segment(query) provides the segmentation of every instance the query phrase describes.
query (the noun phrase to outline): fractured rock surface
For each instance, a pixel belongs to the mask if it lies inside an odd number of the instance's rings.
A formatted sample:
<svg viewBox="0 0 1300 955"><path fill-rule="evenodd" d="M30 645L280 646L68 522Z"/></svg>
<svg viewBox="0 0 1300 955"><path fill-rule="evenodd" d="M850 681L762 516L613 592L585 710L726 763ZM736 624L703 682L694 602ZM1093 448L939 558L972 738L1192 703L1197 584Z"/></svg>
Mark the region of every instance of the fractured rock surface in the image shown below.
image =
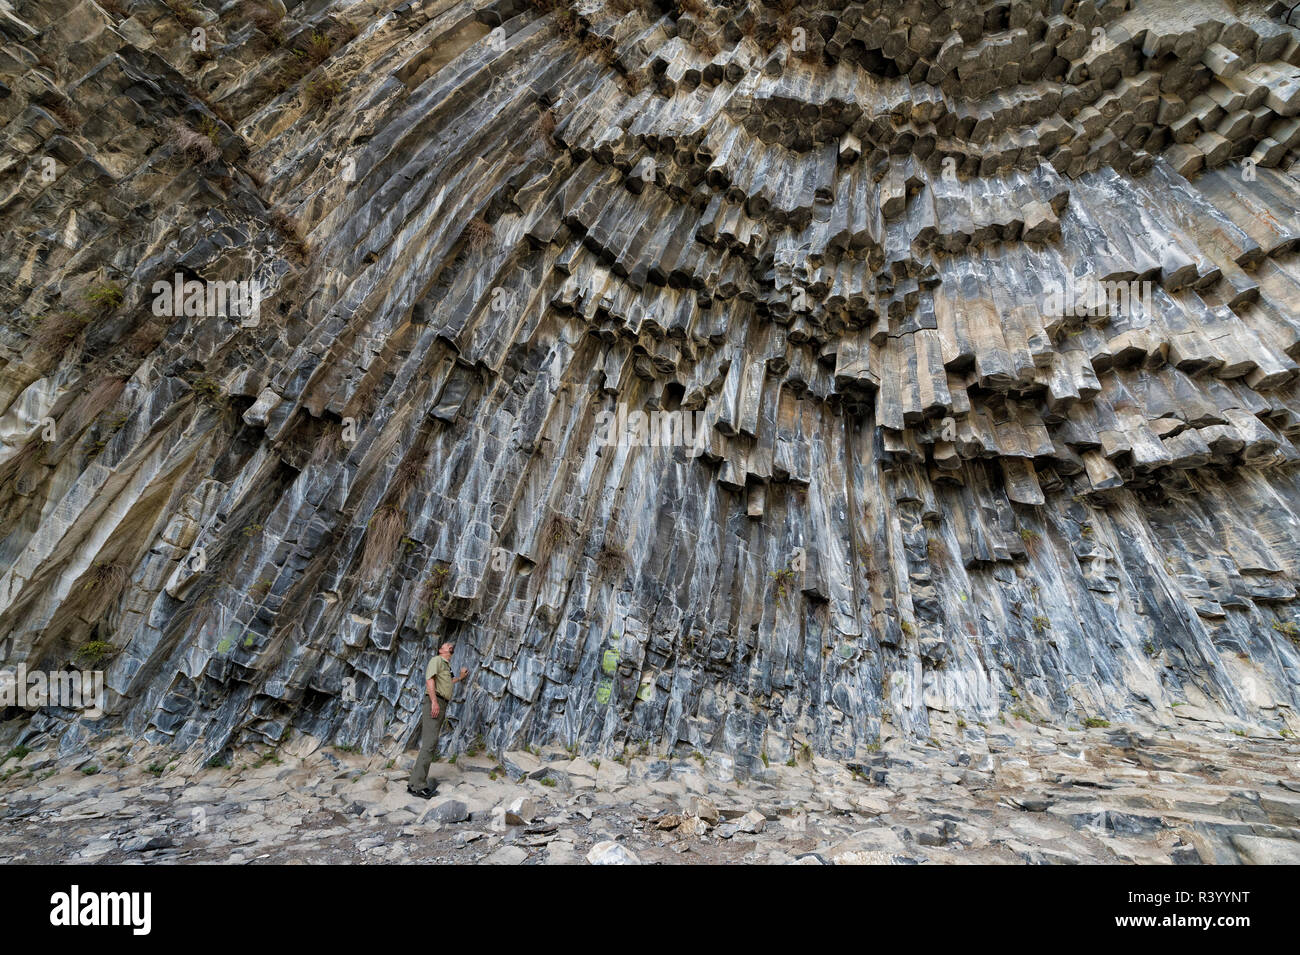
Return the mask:
<svg viewBox="0 0 1300 955"><path fill-rule="evenodd" d="M763 752L806 742L815 753L857 760L885 736L917 738L1012 711L1062 725L1100 719L1298 731L1300 335L1300 34L1267 8L1205 0L848 3L345 2L182 4L40 0L0 10L4 190L0 354L0 648L5 666L104 668L107 715L98 719L56 707L4 724L13 739L52 732L70 752L104 726L203 755L299 733L393 756L417 727L424 665L435 642L449 636L473 674L454 709L453 748L482 735L494 750L538 741L602 751L631 740L727 754L740 774L759 772ZM195 309L159 316L155 283L183 280L260 282L259 321ZM698 426L696 448L601 439L601 417L655 411Z"/></svg>
<svg viewBox="0 0 1300 955"><path fill-rule="evenodd" d="M53 746L0 762L0 860L6 864L66 862L196 862L296 864L470 862L493 864L680 864L732 862L772 864L1271 864L1300 858L1300 782L1293 777L1300 742L1217 733L1143 732L1127 727L1063 730L1035 727L1015 718L917 744L896 738L858 764L783 750L745 779L734 778L732 760L696 753L678 759L628 752L590 760L553 746L491 755L472 750L432 767L439 793L427 802L406 793L406 769L377 757L298 743L233 752L230 765L204 768L166 748L112 734L78 756L60 759Z"/></svg>

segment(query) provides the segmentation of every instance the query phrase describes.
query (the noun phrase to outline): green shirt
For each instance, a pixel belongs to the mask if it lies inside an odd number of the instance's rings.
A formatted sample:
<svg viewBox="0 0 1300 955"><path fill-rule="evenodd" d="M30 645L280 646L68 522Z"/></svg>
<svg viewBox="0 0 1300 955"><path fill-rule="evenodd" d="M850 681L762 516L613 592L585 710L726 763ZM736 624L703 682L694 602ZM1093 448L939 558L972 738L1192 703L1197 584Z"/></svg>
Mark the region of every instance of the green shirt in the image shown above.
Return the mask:
<svg viewBox="0 0 1300 955"><path fill-rule="evenodd" d="M436 693L441 699L450 700L453 692L452 672L449 664L440 654L435 654L429 663L426 672L426 682L433 679Z"/></svg>

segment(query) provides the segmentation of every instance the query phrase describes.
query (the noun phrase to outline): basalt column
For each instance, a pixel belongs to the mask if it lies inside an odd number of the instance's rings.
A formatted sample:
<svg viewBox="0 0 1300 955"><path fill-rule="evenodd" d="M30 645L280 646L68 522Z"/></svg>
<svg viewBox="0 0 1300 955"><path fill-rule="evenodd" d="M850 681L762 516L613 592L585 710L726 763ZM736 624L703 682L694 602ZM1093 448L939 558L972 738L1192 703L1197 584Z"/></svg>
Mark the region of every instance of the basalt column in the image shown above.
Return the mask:
<svg viewBox="0 0 1300 955"><path fill-rule="evenodd" d="M396 754L416 730L428 654L447 637L472 674L456 705L452 746L554 742L605 753L632 743L730 754L739 773L799 746L850 759L893 733L925 739L943 727L1016 714L1066 728L1101 719L1300 731L1300 366L1300 37L1278 5L1199 0L870 0L866 2L555 0L216 2L16 0L0 11L0 216L8 239L0 258L0 661L6 669L105 671L104 715L57 706L4 711L4 739L51 733L69 747L110 726L210 757L234 745L311 738Z"/></svg>

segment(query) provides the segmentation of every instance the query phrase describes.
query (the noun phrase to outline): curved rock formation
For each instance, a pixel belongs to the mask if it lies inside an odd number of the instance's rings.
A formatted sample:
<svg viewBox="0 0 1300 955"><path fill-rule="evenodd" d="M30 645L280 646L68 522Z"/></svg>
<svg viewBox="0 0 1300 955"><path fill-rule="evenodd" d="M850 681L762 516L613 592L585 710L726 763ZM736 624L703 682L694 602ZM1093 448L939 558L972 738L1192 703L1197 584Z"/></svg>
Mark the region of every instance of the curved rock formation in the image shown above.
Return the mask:
<svg viewBox="0 0 1300 955"><path fill-rule="evenodd" d="M796 741L847 758L894 734L922 737L1008 712L1067 725L1106 718L1170 725L1183 718L1296 731L1300 461L1300 184L1291 170L1300 140L1300 33L1264 7L1210 0L795 2L576 0L209 2L26 0L1 9L6 251L0 399L0 642L5 666L105 668L109 711L101 720L58 708L7 723L13 733L57 732L70 747L104 724L203 752L301 733L396 752L416 727L423 663L442 634L472 671L455 739L606 748L639 739L733 754L741 773ZM261 289L260 312L242 315L210 299L216 282L243 282Z"/></svg>

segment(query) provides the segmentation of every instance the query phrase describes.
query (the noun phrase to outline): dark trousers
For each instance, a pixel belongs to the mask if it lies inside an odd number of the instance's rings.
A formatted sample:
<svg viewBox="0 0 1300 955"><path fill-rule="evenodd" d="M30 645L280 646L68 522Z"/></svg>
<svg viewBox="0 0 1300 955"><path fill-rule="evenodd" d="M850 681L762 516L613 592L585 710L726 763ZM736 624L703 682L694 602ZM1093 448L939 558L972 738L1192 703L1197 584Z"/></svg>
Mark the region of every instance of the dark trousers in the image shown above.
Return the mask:
<svg viewBox="0 0 1300 955"><path fill-rule="evenodd" d="M421 743L419 753L414 764L408 785L414 789L421 789L428 785L427 780L429 768L436 750L439 737L446 719L448 701L439 698L439 716L435 719L431 714L431 704L427 695L422 702L423 709L421 725Z"/></svg>

